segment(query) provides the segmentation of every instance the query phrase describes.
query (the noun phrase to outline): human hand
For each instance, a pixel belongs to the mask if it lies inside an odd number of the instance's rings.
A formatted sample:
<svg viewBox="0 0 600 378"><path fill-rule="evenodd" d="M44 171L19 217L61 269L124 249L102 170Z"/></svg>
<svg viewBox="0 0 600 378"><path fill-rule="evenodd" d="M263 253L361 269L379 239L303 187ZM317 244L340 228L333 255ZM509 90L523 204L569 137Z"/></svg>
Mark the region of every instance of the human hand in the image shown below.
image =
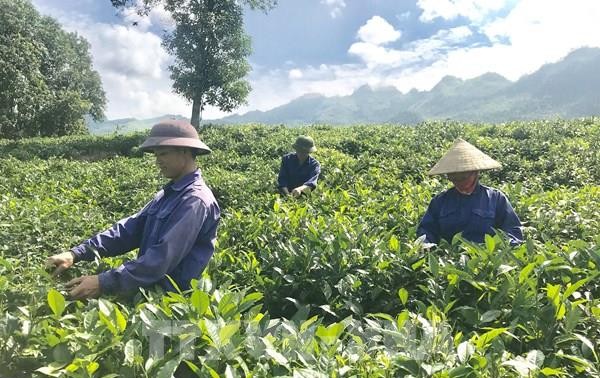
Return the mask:
<svg viewBox="0 0 600 378"><path fill-rule="evenodd" d="M293 197L297 197L304 193L310 193L312 189L310 186L305 185L301 185L293 190L292 193L291 193Z"/></svg>
<svg viewBox="0 0 600 378"><path fill-rule="evenodd" d="M429 242L427 239L427 235L423 234L416 239L414 243L420 246L423 250L428 251L437 245L437 244Z"/></svg>
<svg viewBox="0 0 600 378"><path fill-rule="evenodd" d="M71 267L74 263L74 256L72 252L68 251L48 257L46 261L46 267L54 267L53 276L55 277Z"/></svg>
<svg viewBox="0 0 600 378"><path fill-rule="evenodd" d="M78 277L70 281L66 285L67 289L71 289L69 294L72 299L84 299L95 298L99 297L101 293L99 279L98 275L93 275L91 276L84 276Z"/></svg>

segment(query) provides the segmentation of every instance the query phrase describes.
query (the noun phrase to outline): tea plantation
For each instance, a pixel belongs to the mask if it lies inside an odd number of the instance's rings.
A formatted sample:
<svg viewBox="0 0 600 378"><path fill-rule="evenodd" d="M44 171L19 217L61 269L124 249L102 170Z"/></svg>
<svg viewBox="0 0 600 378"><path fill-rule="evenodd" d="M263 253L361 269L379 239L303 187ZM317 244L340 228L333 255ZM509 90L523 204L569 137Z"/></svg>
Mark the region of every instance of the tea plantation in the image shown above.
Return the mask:
<svg viewBox="0 0 600 378"><path fill-rule="evenodd" d="M0 377L316 377L600 377L600 118L579 120L480 125L429 122L415 127L377 126L288 128L259 126L207 127L200 136L215 152L197 160L223 211L215 256L191 292L172 293L144 290L132 299L111 297L81 302L70 301L63 285L72 277L112 268L136 254L78 265L56 280L44 266L46 256L71 247L141 208L166 181L158 175L153 158L136 150L145 135L0 141ZM445 179L425 174L459 135L503 163L503 169L484 173L481 182L505 191L525 225L526 243L513 248L501 236L487 237L482 246L457 238L427 251L416 237L415 229L431 198L450 185ZM303 132L315 137L323 171L318 190L298 200L275 195L275 180L281 156L290 150L293 139Z"/></svg>

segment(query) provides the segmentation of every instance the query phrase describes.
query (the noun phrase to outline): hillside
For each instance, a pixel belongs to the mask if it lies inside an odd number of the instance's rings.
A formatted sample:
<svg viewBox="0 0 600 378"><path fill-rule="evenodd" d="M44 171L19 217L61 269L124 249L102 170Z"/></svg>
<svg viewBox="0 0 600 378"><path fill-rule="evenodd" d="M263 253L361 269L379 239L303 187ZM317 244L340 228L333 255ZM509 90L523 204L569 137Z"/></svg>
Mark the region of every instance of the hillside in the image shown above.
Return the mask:
<svg viewBox="0 0 600 378"><path fill-rule="evenodd" d="M376 88L365 86L359 88L349 96L327 97L316 95L303 96L277 108L265 112L257 111L226 117L217 121L221 123L241 123L300 124L323 123L329 124L400 123L414 124L424 120L449 119L474 122L505 122L513 120L539 119L560 117L571 118L600 114L600 71L600 48L583 48L574 51L559 62L545 65L532 74L521 77L518 81L512 82L495 73L488 73L466 81L448 75L429 91L411 91L404 94L392 87Z"/></svg>

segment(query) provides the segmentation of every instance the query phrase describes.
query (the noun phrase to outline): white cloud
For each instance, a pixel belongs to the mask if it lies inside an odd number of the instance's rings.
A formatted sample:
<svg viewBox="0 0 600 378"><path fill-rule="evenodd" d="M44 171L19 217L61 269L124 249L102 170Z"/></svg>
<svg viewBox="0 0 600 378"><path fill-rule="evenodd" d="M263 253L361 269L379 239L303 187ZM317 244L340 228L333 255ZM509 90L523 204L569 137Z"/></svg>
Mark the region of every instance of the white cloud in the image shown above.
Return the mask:
<svg viewBox="0 0 600 378"><path fill-rule="evenodd" d="M493 46L468 49L468 55L475 60L487 65L488 70L500 73L511 79L515 80L524 74L530 73L538 69L542 64L559 60L573 50L584 46L595 47L600 47L600 25L597 21L600 17L600 2L592 0L551 1L535 0L521 0L513 9L507 17L493 21L482 28L484 32L493 42ZM461 56L460 51L455 54Z"/></svg>
<svg viewBox="0 0 600 378"><path fill-rule="evenodd" d="M184 99L170 92L171 83L166 68L170 61L170 57L161 45L161 39L151 32L141 30L135 27L129 27L99 23L71 25L90 42L93 59L94 67L100 74L107 97L108 103L106 115L109 119L127 117L143 118L165 114L180 114L189 107Z"/></svg>
<svg viewBox="0 0 600 378"><path fill-rule="evenodd" d="M411 43L405 48L420 57L429 56L432 63L403 66L396 70L387 71L382 76L377 70L372 71L373 76L380 76L385 83L393 85L404 92L412 89L429 90L447 74L464 79L472 78L488 72L496 72L511 80L515 80L538 69L544 64L558 61L573 50L584 46L600 47L600 26L597 21L600 16L600 2L584 0L563 1L521 0L506 17L492 21L484 25L480 29L492 42L490 46L468 45L461 45L461 41L472 34L471 30L461 27L439 32L431 38Z"/></svg>
<svg viewBox="0 0 600 378"><path fill-rule="evenodd" d="M385 78L400 89L406 91L412 88L424 90L431 89L444 75L451 75L466 79L472 78L488 72L496 72L512 80L516 80L526 74L534 72L543 64L557 61L576 48L587 46L600 48L600 26L597 21L600 16L600 2L584 0L563 1L521 0L505 18L493 20L480 28L493 43L488 46L460 46L460 41L471 34L470 30L455 28L447 32L439 32L436 38L421 41L407 47L421 56L428 52L435 52L435 62L429 65L400 70L389 75ZM444 48L450 41L458 45L451 48Z"/></svg>
<svg viewBox="0 0 600 378"><path fill-rule="evenodd" d="M437 39L445 41L448 43L461 43L467 38L474 34L471 29L467 26L461 26L448 29L443 29L437 32L431 39Z"/></svg>
<svg viewBox="0 0 600 378"><path fill-rule="evenodd" d="M159 79L164 73L163 68L169 57L161 45L161 39L153 33L141 31L133 27L126 27L119 25L99 24L90 25L84 29L78 29L91 44L96 67L104 72L112 72L126 75L128 77L139 77L151 79Z"/></svg>
<svg viewBox="0 0 600 378"><path fill-rule="evenodd" d="M379 16L374 16L358 29L357 36L360 41L351 45L348 51L350 54L359 57L369 67L374 67L384 65L393 66L397 66L407 59L413 58L411 53L406 54L400 51L382 46L397 40L401 37L401 32L397 30L383 18Z"/></svg>
<svg viewBox="0 0 600 378"><path fill-rule="evenodd" d="M321 4L328 6L330 11L330 15L332 18L336 18L341 15L342 11L346 6L345 0L321 0Z"/></svg>
<svg viewBox="0 0 600 378"><path fill-rule="evenodd" d="M510 0L417 0L417 6L423 10L419 20L426 22L430 22L438 18L452 20L460 16L465 17L476 22L482 21L489 14L502 9Z"/></svg>
<svg viewBox="0 0 600 378"><path fill-rule="evenodd" d="M447 75L468 79L490 72L495 72L513 80L538 69L543 64L557 61L576 48L587 46L600 48L600 2L591 0L562 1L558 0L521 0L505 17L486 21L474 11L469 14L466 4L455 13L471 17L482 22L439 31L431 37L407 43L400 49L383 46L373 42L380 42L386 39L368 39L370 43L362 40L349 46L348 53L359 58L361 63L351 64L309 66L301 69L302 77L296 78L273 71L258 74L260 84L250 97L250 104L245 110L258 108L265 111L307 93L317 93L328 96L348 95L363 84L374 86L392 85L404 92L414 89L429 90ZM485 34L492 43L488 45L468 43L475 31ZM277 93L265 98L261 93ZM450 17L451 12L446 12L445 16Z"/></svg>
<svg viewBox="0 0 600 378"><path fill-rule="evenodd" d="M348 51L350 54L358 56L368 67L387 66L395 67L404 63L408 63L409 61L413 61L416 57L414 52L408 51L402 51L391 49L376 45L362 42L352 44Z"/></svg>
<svg viewBox="0 0 600 378"><path fill-rule="evenodd" d="M472 31L466 26L441 30L430 38L413 41L407 45L405 49L401 50L380 46L374 43L360 42L352 44L348 50L349 54L359 57L368 67L372 68L386 66L390 68L395 68L434 58L440 54L440 52L452 45L463 42L467 38L472 35Z"/></svg>
<svg viewBox="0 0 600 378"><path fill-rule="evenodd" d="M419 55L422 59L427 60L457 46L464 46L465 40L473 34L469 27L463 26L453 28L440 30L435 34L428 38L414 41L407 45L407 50L414 52Z"/></svg>
<svg viewBox="0 0 600 378"><path fill-rule="evenodd" d="M374 45L383 45L398 40L401 36L401 32L394 29L395 28L380 16L374 16L366 22L365 25L361 26L357 34L358 38L363 42Z"/></svg>
<svg viewBox="0 0 600 378"><path fill-rule="evenodd" d="M303 74L301 70L299 69L291 69L288 74L288 77L293 80L295 79L299 79L303 77Z"/></svg>

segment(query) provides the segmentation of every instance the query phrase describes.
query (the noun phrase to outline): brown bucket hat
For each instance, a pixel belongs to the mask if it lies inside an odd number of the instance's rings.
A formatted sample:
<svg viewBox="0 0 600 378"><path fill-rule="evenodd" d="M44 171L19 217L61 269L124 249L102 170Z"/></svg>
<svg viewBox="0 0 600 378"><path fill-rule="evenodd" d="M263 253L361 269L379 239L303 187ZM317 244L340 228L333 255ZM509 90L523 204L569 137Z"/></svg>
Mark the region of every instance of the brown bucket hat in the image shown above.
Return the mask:
<svg viewBox="0 0 600 378"><path fill-rule="evenodd" d="M195 128L189 122L182 120L163 120L153 126L148 137L139 148L146 153L157 147L188 147L196 150L198 155L206 155L212 152L210 148L201 141Z"/></svg>

